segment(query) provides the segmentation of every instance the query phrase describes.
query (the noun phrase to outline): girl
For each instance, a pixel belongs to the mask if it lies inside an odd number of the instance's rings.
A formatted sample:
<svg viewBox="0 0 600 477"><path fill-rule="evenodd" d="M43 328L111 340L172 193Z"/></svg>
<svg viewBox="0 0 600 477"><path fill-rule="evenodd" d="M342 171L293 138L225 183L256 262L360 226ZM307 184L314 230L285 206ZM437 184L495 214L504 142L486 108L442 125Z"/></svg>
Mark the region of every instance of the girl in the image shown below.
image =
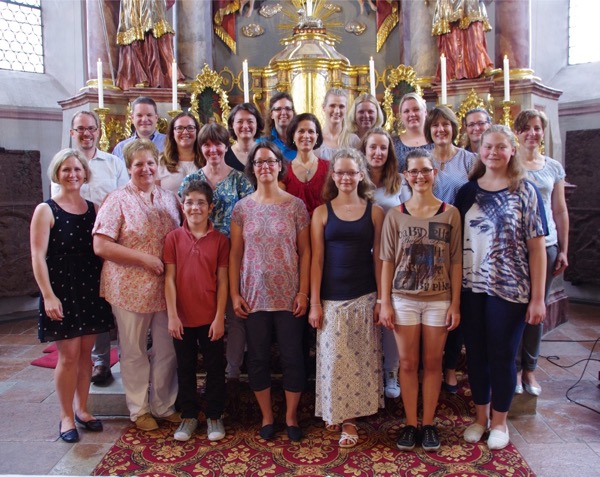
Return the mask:
<svg viewBox="0 0 600 477"><path fill-rule="evenodd" d="M400 122L400 130L397 136L394 136L394 147L398 163L398 171L405 171L406 157L410 151L420 148L427 150L433 149L433 144L428 144L424 131L425 120L427 115L427 108L424 100L418 93L412 92L404 95L401 99L399 104Z"/></svg>
<svg viewBox="0 0 600 477"><path fill-rule="evenodd" d="M311 265L311 301L309 322L317 331L317 368L315 413L326 421L328 430L337 431L342 423L339 445L345 448L356 446L358 439L355 418L376 413L383 404L381 376L381 358L379 333L377 329L379 306L377 302L381 264L379 257L380 232L384 216L383 210L372 202L372 184L366 172L365 162L361 153L353 149L340 149L331 160L331 174L326 183L324 191L325 203L315 210L311 224L311 242L313 253Z"/></svg>
<svg viewBox="0 0 600 477"><path fill-rule="evenodd" d="M399 450L411 450L416 446L420 345L422 341L423 379L422 383L423 409L422 447L426 451L437 450L440 446L438 433L433 423L441 385L442 356L448 331L456 328L460 320L461 244L460 217L457 209L434 196L433 186L437 172L434 168L430 154L424 150L414 150L407 155L407 170L404 175L413 191L411 198L388 212L382 231L381 258L383 262L382 273L382 301L380 318L384 326L394 330L400 358L400 381L406 417L406 423L397 442Z"/></svg>
<svg viewBox="0 0 600 477"><path fill-rule="evenodd" d="M535 187L524 179L522 166L515 156L516 138L506 126L494 125L483 134L479 158L470 175L470 181L460 189L456 199L456 205L463 219L463 291L461 297L461 309L470 383L476 408L476 421L465 430L464 437L467 442L477 443L488 428L488 417L492 408L491 431L487 442L489 449L502 449L510 442L506 422L516 383L515 355L526 323L536 325L543 321L545 313L544 292L546 257L544 238L546 229L542 204Z"/></svg>
<svg viewBox="0 0 600 477"><path fill-rule="evenodd" d="M354 133L349 133L346 118L346 114L348 99L348 91L338 88L331 88L327 92L323 101L322 107L324 118L323 131L323 142L320 148L315 150L315 154L321 159L331 160L336 151L343 147L357 147L360 141L358 137Z"/></svg>

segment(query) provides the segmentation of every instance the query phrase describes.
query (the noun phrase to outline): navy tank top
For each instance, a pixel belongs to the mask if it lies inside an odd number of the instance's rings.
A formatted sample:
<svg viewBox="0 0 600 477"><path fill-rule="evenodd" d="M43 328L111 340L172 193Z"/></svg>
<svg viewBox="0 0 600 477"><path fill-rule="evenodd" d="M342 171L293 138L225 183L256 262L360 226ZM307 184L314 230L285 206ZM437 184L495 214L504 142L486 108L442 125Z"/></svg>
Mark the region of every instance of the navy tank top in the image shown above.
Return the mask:
<svg viewBox="0 0 600 477"><path fill-rule="evenodd" d="M326 202L328 217L324 232L325 246L323 278L321 288L321 298L327 300L345 300L352 299L377 291L373 259L373 253L374 229L371 216L372 203L368 201L365 212L360 219L352 221L341 220L335 214L330 202Z"/></svg>

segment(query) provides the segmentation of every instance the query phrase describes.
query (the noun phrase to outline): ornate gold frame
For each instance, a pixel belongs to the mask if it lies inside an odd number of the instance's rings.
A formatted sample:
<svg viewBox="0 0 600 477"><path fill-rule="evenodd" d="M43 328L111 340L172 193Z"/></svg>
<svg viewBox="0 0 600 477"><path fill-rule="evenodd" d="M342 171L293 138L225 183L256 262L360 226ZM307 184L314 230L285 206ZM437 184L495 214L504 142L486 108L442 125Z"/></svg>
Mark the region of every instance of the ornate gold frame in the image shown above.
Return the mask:
<svg viewBox="0 0 600 477"><path fill-rule="evenodd" d="M221 109L220 114L213 114L217 123L226 126L228 117L230 112L230 108L227 94L222 87L223 79L217 72L213 70L205 63L203 69L190 84L191 94L191 102L190 111L200 124L202 124L198 109L198 99L201 93L207 89L212 89L219 97L219 105Z"/></svg>
<svg viewBox="0 0 600 477"><path fill-rule="evenodd" d="M416 75L416 71L410 66L400 64L398 67L391 69L387 75L383 75L387 80L385 86L384 98L382 106L384 112L386 116L386 122L384 127L388 132L392 132L397 119L394 114L393 109L393 94L392 90L401 82L404 81L414 88L414 92L422 96L423 94Z"/></svg>

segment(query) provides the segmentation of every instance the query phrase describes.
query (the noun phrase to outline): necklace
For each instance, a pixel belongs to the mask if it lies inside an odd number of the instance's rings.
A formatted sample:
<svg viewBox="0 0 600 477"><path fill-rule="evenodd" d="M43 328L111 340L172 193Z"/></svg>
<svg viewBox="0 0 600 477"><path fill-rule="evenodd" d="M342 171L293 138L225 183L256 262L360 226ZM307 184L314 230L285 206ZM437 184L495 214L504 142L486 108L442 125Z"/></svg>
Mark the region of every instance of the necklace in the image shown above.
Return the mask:
<svg viewBox="0 0 600 477"><path fill-rule="evenodd" d="M309 178L310 175L312 171L312 167L315 162L316 158L316 156L310 160L308 168L302 164L301 160L299 158L297 161L297 165L301 167L305 172L305 175L304 182L308 182Z"/></svg>

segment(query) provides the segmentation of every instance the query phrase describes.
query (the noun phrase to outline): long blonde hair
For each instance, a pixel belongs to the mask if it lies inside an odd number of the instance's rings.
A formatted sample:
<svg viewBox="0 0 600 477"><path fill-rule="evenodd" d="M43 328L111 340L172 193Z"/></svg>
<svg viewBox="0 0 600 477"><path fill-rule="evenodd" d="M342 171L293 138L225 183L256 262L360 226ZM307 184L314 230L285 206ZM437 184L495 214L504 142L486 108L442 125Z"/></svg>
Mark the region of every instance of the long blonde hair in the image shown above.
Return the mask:
<svg viewBox="0 0 600 477"><path fill-rule="evenodd" d="M326 93L322 103L322 109L327 105L327 101L330 96L335 96L344 97L346 100L346 107L347 109L342 121L342 126L340 134L338 138L338 147L342 148L351 147L350 140L351 134L352 134L348 127L347 113L350 107L348 103L349 97L347 90L340 88L330 88Z"/></svg>
<svg viewBox="0 0 600 477"><path fill-rule="evenodd" d="M509 179L509 186L508 188L510 192L515 192L520 182L525 176L525 171L521 163L516 156L517 141L515 136L509 128L503 125L496 124L492 126L482 134L481 141L482 146L487 135L496 133L505 136L515 151L509 161L507 168L507 175ZM479 154L476 162L468 176L469 180L476 180L483 176L486 171L486 167L483 163Z"/></svg>

